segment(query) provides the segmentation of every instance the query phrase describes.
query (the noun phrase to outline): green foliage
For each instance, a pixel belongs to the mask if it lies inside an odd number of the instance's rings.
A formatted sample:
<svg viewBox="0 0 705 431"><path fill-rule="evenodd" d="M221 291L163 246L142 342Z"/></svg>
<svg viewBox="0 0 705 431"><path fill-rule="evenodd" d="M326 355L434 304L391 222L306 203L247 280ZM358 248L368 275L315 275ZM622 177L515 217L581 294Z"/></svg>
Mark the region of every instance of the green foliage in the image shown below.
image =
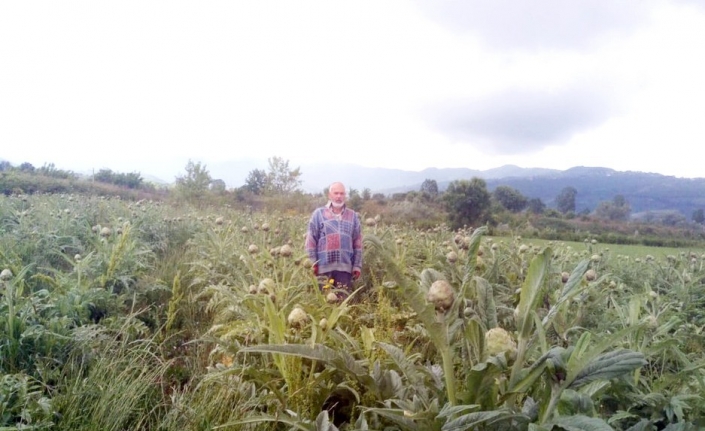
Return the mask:
<svg viewBox="0 0 705 431"><path fill-rule="evenodd" d="M600 218L604 218L610 220L627 220L631 212L631 208L629 204L622 195L616 195L611 202L604 201L599 203L595 211L595 215Z"/></svg>
<svg viewBox="0 0 705 431"><path fill-rule="evenodd" d="M447 211L450 224L454 228L459 228L465 225L470 226L484 223L488 216L487 211L490 206L490 194L487 190L485 181L480 178L474 178L471 180L460 180L451 182L442 197Z"/></svg>
<svg viewBox="0 0 705 431"><path fill-rule="evenodd" d="M279 157L275 156L268 159L267 186L267 192L274 194L288 194L297 191L301 184L301 173L300 168L292 169L289 166L289 161Z"/></svg>
<svg viewBox="0 0 705 431"><path fill-rule="evenodd" d="M542 214L546 208L546 206L540 198L532 198L527 201L527 206L529 211L534 214Z"/></svg>
<svg viewBox="0 0 705 431"><path fill-rule="evenodd" d="M255 169L250 171L246 179L245 184L243 188L256 195L261 195L265 193L267 188L267 173L263 170L259 169Z"/></svg>
<svg viewBox="0 0 705 431"><path fill-rule="evenodd" d="M176 178L175 192L179 198L190 203L197 203L203 200L203 196L207 193L212 180L207 167L199 162L194 162L189 160L185 168L186 172L185 174Z"/></svg>
<svg viewBox="0 0 705 431"><path fill-rule="evenodd" d="M528 199L517 190L508 186L498 186L492 193L492 197L505 208L510 211L515 213L520 212L526 208L528 204Z"/></svg>
<svg viewBox="0 0 705 431"><path fill-rule="evenodd" d="M702 352L705 348L705 265L701 247L678 250L636 249L627 257L623 248L592 241L594 227L576 232L579 243L542 242L517 233L563 228L564 218L550 226L526 215L502 237L488 237L489 228L455 230L442 222L419 229L383 214L382 222L366 225L363 275L354 294L342 302L326 299L330 288L320 287L300 246L309 213L297 215L284 196L261 197L266 212L222 206L198 209L165 203L72 195L0 196L0 270L5 269L0 288L0 427L62 429L361 429L436 430L668 429L701 427L705 412ZM450 282L453 294L452 306L437 309L427 296L438 279ZM418 194L392 205L423 205L423 198ZM290 312L303 309L304 319L289 323ZM309 205L318 197L298 196L299 206Z"/></svg>
<svg viewBox="0 0 705 431"><path fill-rule="evenodd" d="M556 196L555 201L557 210L564 214L576 211L576 202L577 190L573 187L568 186L562 189L560 193Z"/></svg>
<svg viewBox="0 0 705 431"><path fill-rule="evenodd" d="M93 175L93 180L101 182L126 187L132 189L137 189L143 187L143 180L140 174L136 172L128 173L118 173L108 169L102 169Z"/></svg>
<svg viewBox="0 0 705 431"><path fill-rule="evenodd" d="M425 179L420 188L420 192L426 193L432 197L438 196L439 192L438 185L435 179Z"/></svg>

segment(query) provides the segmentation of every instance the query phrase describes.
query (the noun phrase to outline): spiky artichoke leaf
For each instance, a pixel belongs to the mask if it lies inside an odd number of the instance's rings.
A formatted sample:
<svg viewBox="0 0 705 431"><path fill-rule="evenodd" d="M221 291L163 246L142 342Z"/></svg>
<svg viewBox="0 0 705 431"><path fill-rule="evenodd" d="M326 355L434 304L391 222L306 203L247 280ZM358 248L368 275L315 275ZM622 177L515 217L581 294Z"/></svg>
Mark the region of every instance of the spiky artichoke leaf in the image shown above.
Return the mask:
<svg viewBox="0 0 705 431"><path fill-rule="evenodd" d="M471 410L476 410L480 406L475 404L470 404L460 405L454 406L447 403L443 407L438 414L438 418L444 419L456 416L459 414L468 412Z"/></svg>
<svg viewBox="0 0 705 431"><path fill-rule="evenodd" d="M594 415L594 404L589 395L570 389L567 389L561 392L560 399L558 405L557 410L560 415L567 416L579 414Z"/></svg>
<svg viewBox="0 0 705 431"><path fill-rule="evenodd" d="M511 423L521 429L518 423L528 424L529 419L526 415L519 413L515 413L508 410L494 410L490 411L484 411L468 413L446 423L441 428L442 431L463 431L475 429L480 426L483 429L492 429L492 427L501 423Z"/></svg>
<svg viewBox="0 0 705 431"><path fill-rule="evenodd" d="M215 429L235 427L245 425L250 425L266 423L279 423L287 425L293 429L304 431L312 431L316 428L312 428L311 424L303 422L301 419L293 417L280 413L276 416L271 416L264 414L249 417L245 419L230 422L213 427Z"/></svg>
<svg viewBox="0 0 705 431"><path fill-rule="evenodd" d="M656 431L656 427L651 420L647 419L642 419L637 423L626 430L627 431ZM636 415L631 414L630 417L636 417ZM614 419L610 418L610 421Z"/></svg>
<svg viewBox="0 0 705 431"><path fill-rule="evenodd" d="M545 329L547 326L563 304L569 301L578 294L585 288L581 289L581 280L588 268L589 264L589 260L582 260L572 272L568 280L564 285L558 300L550 309L541 322Z"/></svg>
<svg viewBox="0 0 705 431"><path fill-rule="evenodd" d="M467 392L461 396L464 403L469 404L480 404L484 410L489 410L494 409L496 401L497 387L497 378L503 374L507 368L506 358L502 355L489 357L486 362L479 363L473 367L468 374L466 381Z"/></svg>
<svg viewBox="0 0 705 431"><path fill-rule="evenodd" d="M497 326L497 308L494 299L494 295L492 287L486 279L479 277L475 277L476 295L477 304L476 311L479 315L486 329L491 329Z"/></svg>
<svg viewBox="0 0 705 431"><path fill-rule="evenodd" d="M413 431L423 431L428 428L415 422L412 418L405 416L405 412L403 409L383 408L366 408L364 412L372 412L387 419L400 426L401 429Z"/></svg>
<svg viewBox="0 0 705 431"><path fill-rule="evenodd" d="M570 387L579 376L586 377L593 371L587 371L587 375L585 370L594 370L589 364L601 357L602 353L619 343L624 337L633 332L641 328L637 326L635 327L626 327L606 337L593 345L590 344L591 334L588 332L583 333L576 343L567 363L567 375L565 380L564 387ZM595 380L595 378L581 381L581 385ZM607 361L602 365L610 365ZM638 362L635 357L631 359ZM634 369L639 367L632 367L630 371ZM603 377L597 377L598 379Z"/></svg>
<svg viewBox="0 0 705 431"><path fill-rule="evenodd" d="M427 268L421 271L420 278L420 284L427 293L433 283L439 280L447 280L444 274L432 268Z"/></svg>
<svg viewBox="0 0 705 431"><path fill-rule="evenodd" d="M528 369L523 370L516 383L510 386L510 389L507 393L507 395L514 393L520 393L528 390L537 380L543 373L546 367L547 361L551 363L553 369L560 368L565 368L565 362L564 358L569 351L562 347L553 347L532 364Z"/></svg>
<svg viewBox="0 0 705 431"><path fill-rule="evenodd" d="M520 301L518 306L517 329L520 342L528 340L532 336L533 322L532 313L536 308L541 296L542 288L549 270L552 253L552 248L546 248L543 252L535 257L532 261L529 267L528 272L521 289Z"/></svg>
<svg viewBox="0 0 705 431"><path fill-rule="evenodd" d="M463 278L462 285L467 286L474 274L476 265L478 252L481 242L482 236L486 234L488 230L487 226L482 226L475 229L471 235L467 250L468 260L466 267L466 271Z"/></svg>
<svg viewBox="0 0 705 431"><path fill-rule="evenodd" d="M577 388L591 382L598 380L609 380L626 374L634 370L647 364L644 354L627 349L619 349L601 355L597 357L583 368L569 386L569 388Z"/></svg>
<svg viewBox="0 0 705 431"><path fill-rule="evenodd" d="M248 347L240 350L241 353L266 353L290 355L322 362L348 374L354 377L367 387L373 390L377 390L377 385L366 369L360 364L346 351L342 349L339 350L330 348L324 345L316 344L312 346L299 344L271 344Z"/></svg>
<svg viewBox="0 0 705 431"><path fill-rule="evenodd" d="M559 416L543 425L545 429L552 429L556 426L566 431L615 431L612 427L603 420L599 418L589 417L582 415L574 415L572 416Z"/></svg>
<svg viewBox="0 0 705 431"><path fill-rule="evenodd" d="M327 410L322 410L317 417L315 421L316 426L315 430L318 431L340 431L334 424L330 422L329 416Z"/></svg>
<svg viewBox="0 0 705 431"><path fill-rule="evenodd" d="M399 369L408 382L412 386L423 386L425 383L425 378L428 376L429 372L425 367L420 367L415 364L415 361L418 357L418 355L407 356L403 350L393 345L381 342L376 343L385 351Z"/></svg>

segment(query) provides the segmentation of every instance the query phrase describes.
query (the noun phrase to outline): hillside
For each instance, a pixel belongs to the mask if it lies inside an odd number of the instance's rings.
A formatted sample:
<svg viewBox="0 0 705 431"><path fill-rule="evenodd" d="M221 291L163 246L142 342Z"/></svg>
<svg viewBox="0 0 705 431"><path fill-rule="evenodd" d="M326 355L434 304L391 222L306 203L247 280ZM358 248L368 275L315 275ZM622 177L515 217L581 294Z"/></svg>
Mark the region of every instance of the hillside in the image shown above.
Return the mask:
<svg viewBox="0 0 705 431"><path fill-rule="evenodd" d="M603 168L591 168L577 167L555 174L543 176L513 177L487 180L488 189L492 190L501 184L515 188L527 197L540 199L550 207L555 207L555 198L563 188L571 186L577 190L576 203L576 211L594 210L600 201L609 201L616 195L623 195L630 204L633 213L675 210L690 218L694 210L705 208L705 179L701 178L695 179L679 178L650 173L634 172L620 172Z"/></svg>
<svg viewBox="0 0 705 431"><path fill-rule="evenodd" d="M523 168L513 165L507 165L485 171L466 168L428 168L421 171L409 171L397 169L374 168L342 164L311 164L291 167L301 169L302 189L309 193L320 193L333 181L342 181L351 189L360 190L369 189L373 193L389 194L419 190L424 180L431 179L437 181L440 191L444 190L451 181L476 177L486 179L489 191L501 185L513 187L529 198L539 198L549 207L555 207L555 197L566 187L573 187L577 190L576 211L594 210L601 201L610 201L616 195L623 195L632 207L632 213L677 211L689 219L696 209L705 209L705 178L681 178L653 173L635 172L623 172L601 167L574 167L564 171L540 168ZM207 166L213 179L223 179L229 188L236 188L243 185L249 172L255 169L267 170L266 162L259 160L242 160L238 161L225 161ZM162 186L167 183L141 172L146 181Z"/></svg>
<svg viewBox="0 0 705 431"><path fill-rule="evenodd" d="M435 179L442 192L452 180L477 178L484 178L490 191L501 185L513 187L529 198L539 198L549 207L555 207L555 198L564 187L573 187L577 190L576 211L594 210L601 201L611 201L615 195L623 195L632 207L632 213L676 210L689 219L695 209L705 208L705 178L690 179L643 172L623 172L601 167L574 167L564 171L550 169L526 168L508 165L503 167L482 171L464 168L446 169L431 168L420 171L408 171L354 166L302 167L304 189L313 192L322 191L332 179L340 180L356 190L368 188L373 192L388 194L418 190L425 179Z"/></svg>

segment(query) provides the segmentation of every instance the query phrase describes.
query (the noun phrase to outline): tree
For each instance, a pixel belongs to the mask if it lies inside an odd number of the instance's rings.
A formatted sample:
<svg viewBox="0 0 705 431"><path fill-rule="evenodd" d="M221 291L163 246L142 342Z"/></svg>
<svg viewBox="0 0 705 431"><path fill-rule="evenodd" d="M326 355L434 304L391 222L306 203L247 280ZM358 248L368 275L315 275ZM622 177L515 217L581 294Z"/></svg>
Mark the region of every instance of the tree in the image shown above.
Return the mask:
<svg viewBox="0 0 705 431"><path fill-rule="evenodd" d="M539 198L533 198L529 200L527 204L528 206L528 211L529 211L534 214L541 214L545 211L546 207L545 203Z"/></svg>
<svg viewBox="0 0 705 431"><path fill-rule="evenodd" d="M442 198L448 213L449 221L453 229L458 228L464 225L471 225L485 222L487 217L487 211L490 207L491 201L491 195L487 190L486 183L483 179L475 177L471 180L457 180L450 183Z"/></svg>
<svg viewBox="0 0 705 431"><path fill-rule="evenodd" d="M100 169L98 172L93 175L93 180L96 181L104 183L111 184L113 183L113 174L112 170L108 169Z"/></svg>
<svg viewBox="0 0 705 431"><path fill-rule="evenodd" d="M563 188L556 198L556 206L559 211L564 214L571 212L575 213L576 205L575 199L577 194L577 190L573 187L568 186L568 187Z"/></svg>
<svg viewBox="0 0 705 431"><path fill-rule="evenodd" d="M23 172L27 172L32 173L35 171L35 167L30 163L28 162L24 162L19 166L19 170Z"/></svg>
<svg viewBox="0 0 705 431"><path fill-rule="evenodd" d="M176 183L175 190L179 196L188 201L199 201L207 192L212 179L209 172L206 167L199 162L194 163L192 160L189 160L185 168L186 174L176 178Z"/></svg>
<svg viewBox="0 0 705 431"><path fill-rule="evenodd" d="M223 194L226 190L226 183L221 179L213 179L210 184L209 187L210 190L216 193Z"/></svg>
<svg viewBox="0 0 705 431"><path fill-rule="evenodd" d="M255 169L250 171L247 178L245 182L244 189L245 189L256 195L261 195L265 193L267 186L267 173L263 170L259 169Z"/></svg>
<svg viewBox="0 0 705 431"><path fill-rule="evenodd" d="M362 208L363 203L363 199L359 191L351 187L347 194L346 205L352 209L359 212Z"/></svg>
<svg viewBox="0 0 705 431"><path fill-rule="evenodd" d="M438 195L439 191L437 182L433 179L425 179L421 186L420 191L426 193L434 197Z"/></svg>
<svg viewBox="0 0 705 431"><path fill-rule="evenodd" d="M144 181L139 172L132 172L130 173L121 173L117 174L116 184L127 187L133 189L137 189L143 187Z"/></svg>
<svg viewBox="0 0 705 431"><path fill-rule="evenodd" d="M135 172L129 173L118 173L108 169L102 169L93 175L93 179L99 182L116 185L133 189L137 189L143 187L143 180L140 173Z"/></svg>
<svg viewBox="0 0 705 431"><path fill-rule="evenodd" d="M696 223L701 224L705 223L705 211L702 209L698 209L693 212L692 216L692 220Z"/></svg>
<svg viewBox="0 0 705 431"><path fill-rule="evenodd" d="M276 156L268 159L269 169L267 175L267 190L274 194L286 194L297 191L302 182L300 178L302 174L300 168L292 169L289 168L289 161Z"/></svg>
<svg viewBox="0 0 705 431"><path fill-rule="evenodd" d="M611 202L607 201L600 202L595 210L595 215L598 217L611 220L627 220L631 212L631 208L629 204L626 200L623 195L616 195Z"/></svg>
<svg viewBox="0 0 705 431"><path fill-rule="evenodd" d="M493 191L493 196L496 201L500 203L503 207L512 212L517 213L525 209L528 204L528 199L517 190L508 186L499 186Z"/></svg>

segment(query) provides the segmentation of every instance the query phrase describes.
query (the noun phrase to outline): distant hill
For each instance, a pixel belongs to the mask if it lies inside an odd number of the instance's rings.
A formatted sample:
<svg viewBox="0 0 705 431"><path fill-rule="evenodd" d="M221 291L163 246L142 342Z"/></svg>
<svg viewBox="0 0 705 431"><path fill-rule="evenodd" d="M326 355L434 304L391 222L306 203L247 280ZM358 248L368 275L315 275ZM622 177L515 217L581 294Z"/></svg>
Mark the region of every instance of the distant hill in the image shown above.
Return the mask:
<svg viewBox="0 0 705 431"><path fill-rule="evenodd" d="M555 198L563 188L571 186L577 190L576 201L576 209L579 213L585 209L593 211L601 201L608 201L617 195L623 195L632 207L632 213L669 210L677 210L689 219L695 209L705 209L705 178L689 179L644 172L620 172L605 168L595 168L577 167L552 175L529 177L513 177L487 180L488 189L492 190L500 185L510 186L518 190L527 197L539 198L550 207L555 207Z"/></svg>
<svg viewBox="0 0 705 431"><path fill-rule="evenodd" d="M632 207L632 213L671 211L678 211L689 219L696 209L705 209L705 178L680 178L653 173L635 172L622 172L607 168L578 166L563 171L554 169L532 168L523 168L513 165L507 165L483 171L467 168L430 168L419 171L408 171L397 169L373 168L344 164L319 164L301 165L289 164L292 169L299 167L302 173L302 189L310 193L321 193L332 181L342 181L350 188L361 191L367 188L373 192L387 194L419 190L424 180L434 179L442 192L451 181L476 177L484 178L490 191L501 185L513 187L529 198L540 198L548 207L555 208L555 199L564 187L573 187L577 190L576 211L594 210L601 201L610 201L617 195L623 195ZM255 169L268 170L267 160L241 160L220 162L207 165L212 178L222 179L230 189L242 186L249 173ZM141 172L144 180L159 185L170 183Z"/></svg>
<svg viewBox="0 0 705 431"><path fill-rule="evenodd" d="M420 171L408 171L378 168L367 168L349 165L302 167L304 188L311 192L321 191L333 180L343 181L349 187L359 190L368 188L373 192L388 194L418 190L425 179L436 180L442 192L451 181L476 177L484 178L490 191L501 185L513 187L529 198L539 198L549 207L555 208L555 199L564 187L573 187L577 190L576 211L594 210L601 201L610 201L617 195L623 195L632 207L632 213L677 210L689 219L694 211L705 207L705 178L690 179L643 172L623 172L601 167L574 167L563 171L554 169L526 168L510 165L484 171L462 168L445 169L431 168Z"/></svg>
<svg viewBox="0 0 705 431"><path fill-rule="evenodd" d="M555 198L563 188L571 186L577 190L576 211L594 210L600 202L612 200L615 195L622 194L632 207L632 213L654 211L677 210L689 219L695 209L705 208L705 178L691 179L640 172L622 172L607 168L579 166L564 170L537 168L523 168L511 164L483 171L467 168L430 168L419 171L364 167L347 164L321 164L299 165L291 164L291 168L301 167L302 187L306 192L321 193L332 181L342 181L349 187L360 191L368 188L374 193L380 192L386 194L418 190L425 179L436 179L440 190L444 190L451 181L476 177L485 179L490 191L501 185L513 187L529 198L539 198L549 207L555 208ZM222 178L230 188L242 186L248 173L254 169L268 170L266 161L249 160L237 162L225 162L208 166L213 178Z"/></svg>
<svg viewBox="0 0 705 431"><path fill-rule="evenodd" d="M469 179L476 177L487 179L495 179L507 177L522 177L557 174L558 170L535 168L522 168L512 165L508 165L483 171L466 168L428 168L421 171L409 171L394 169L364 167L352 165L307 165L301 166L304 191L312 192L323 191L332 181L341 181L349 187L359 190L368 188L373 192L391 193L417 190L425 179L433 179L439 183L448 182L459 179Z"/></svg>

